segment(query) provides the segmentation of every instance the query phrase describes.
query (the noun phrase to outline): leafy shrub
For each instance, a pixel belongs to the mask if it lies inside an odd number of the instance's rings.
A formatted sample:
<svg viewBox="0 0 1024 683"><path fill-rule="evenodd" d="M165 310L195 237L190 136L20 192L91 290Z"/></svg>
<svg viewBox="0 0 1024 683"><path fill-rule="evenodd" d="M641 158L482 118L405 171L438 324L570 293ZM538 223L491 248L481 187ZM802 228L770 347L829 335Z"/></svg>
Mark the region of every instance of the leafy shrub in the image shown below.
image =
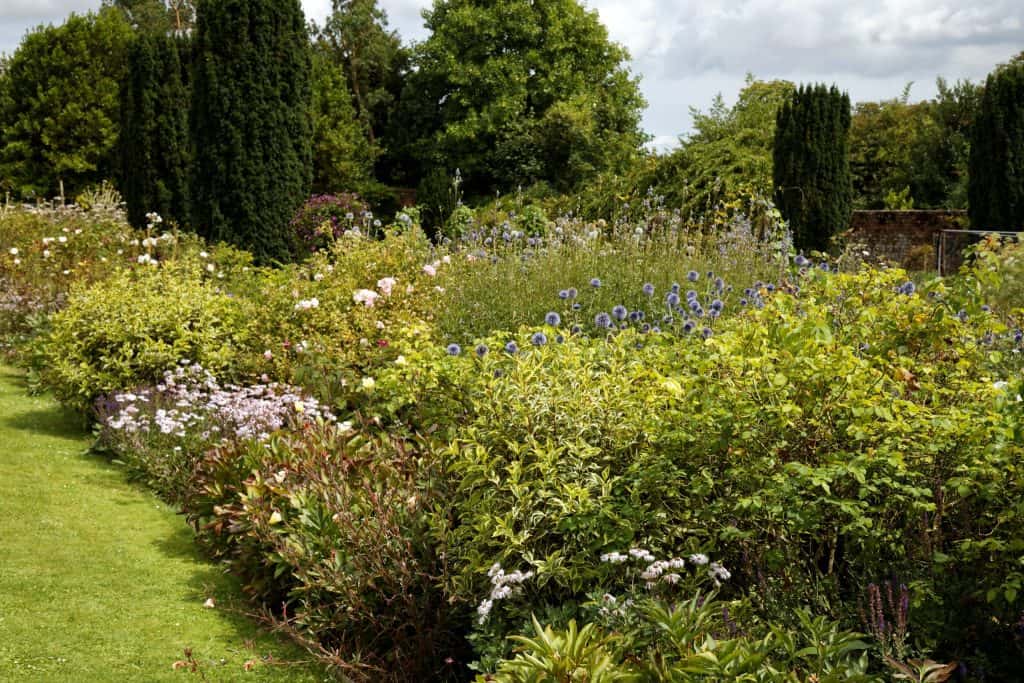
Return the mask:
<svg viewBox="0 0 1024 683"><path fill-rule="evenodd" d="M158 384L165 371L183 359L198 363L219 378L232 378L240 373L240 355L246 349L245 324L250 314L245 302L221 292L205 279L204 270L185 262L121 271L95 285L74 285L67 307L54 317L52 330L46 343L43 379L60 401L85 413L99 396L135 387Z"/></svg>
<svg viewBox="0 0 1024 683"><path fill-rule="evenodd" d="M300 434L275 436L267 444L251 443L216 449L200 461L185 509L198 534L199 543L243 579L245 590L272 610L290 630L352 680L438 681L454 676L464 655L458 636L460 628L436 582L445 572L445 562L431 538L425 515L434 502L432 465L412 445L345 424L336 427L311 428Z"/></svg>

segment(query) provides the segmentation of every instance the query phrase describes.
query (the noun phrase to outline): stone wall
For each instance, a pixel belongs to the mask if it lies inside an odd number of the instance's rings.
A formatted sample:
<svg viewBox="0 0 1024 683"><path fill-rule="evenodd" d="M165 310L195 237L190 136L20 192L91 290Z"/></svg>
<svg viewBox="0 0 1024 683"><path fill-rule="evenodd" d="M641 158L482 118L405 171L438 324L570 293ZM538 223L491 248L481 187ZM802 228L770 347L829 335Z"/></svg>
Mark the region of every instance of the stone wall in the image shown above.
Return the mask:
<svg viewBox="0 0 1024 683"><path fill-rule="evenodd" d="M856 211L852 213L850 226L844 235L847 244L869 252L871 260L885 260L911 269L920 270L936 268L942 229L965 229L967 222L966 212L959 210L916 210L886 211ZM968 244L969 235L947 234L943 251L945 255L942 271L949 272L959 267L961 249Z"/></svg>

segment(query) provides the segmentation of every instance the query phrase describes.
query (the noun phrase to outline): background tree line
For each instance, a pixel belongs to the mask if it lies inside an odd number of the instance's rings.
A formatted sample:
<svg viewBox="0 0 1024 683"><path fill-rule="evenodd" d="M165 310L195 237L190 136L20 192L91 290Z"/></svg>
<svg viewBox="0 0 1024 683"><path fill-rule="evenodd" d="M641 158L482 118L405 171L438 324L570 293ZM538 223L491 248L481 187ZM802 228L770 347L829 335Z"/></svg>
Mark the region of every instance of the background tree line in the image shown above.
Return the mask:
<svg viewBox="0 0 1024 683"><path fill-rule="evenodd" d="M609 215L629 199L652 195L694 217L739 206L746 197L775 198L792 221L794 204L779 193L779 135L780 111L795 111L804 89L785 81L748 80L731 107L719 96L707 111L692 110L694 130L666 155L647 152L639 118L645 105L624 48L612 42L595 13L574 0L439 0L423 15L430 35L420 44L405 46L374 0L336 0L324 25L306 24L300 8L288 6L297 41L288 77L261 57L275 42L255 26L283 19L261 0L105 0L99 11L31 31L14 54L0 61L0 189L24 198L69 195L109 177L116 180L138 225L150 209L187 225L202 220L211 237L256 230L227 224L268 219L278 225L301 195L353 190L384 211L395 207L395 188L415 188L429 219L441 224L452 203L452 178L459 172L463 200L484 201L526 188L530 196L595 215ZM838 190L819 190L840 202L828 221L836 223L848 208L959 208L996 199L995 194L969 190L970 163L982 164L1003 148L1014 150L1023 127L1003 112L1019 104L1014 86L987 86L999 102L985 109L986 86L962 81L951 84L940 78L935 98L911 104L908 90L890 101L835 104L848 110L840 127L812 118L792 125L817 127L824 137L805 136L802 152L836 157ZM286 97L302 113L246 108L245 86L265 94L290 82L298 88ZM278 184L265 181L279 161L295 173L287 202L275 194ZM985 176L1010 178L1000 194L1016 202L1018 177L1004 167ZM302 138L296 149L267 137L266 128ZM236 67L240 60L261 65L272 84ZM1004 81L1022 68L1018 60L992 73ZM197 91L224 98L214 113ZM250 30L237 26L239 13L259 19ZM984 213L1012 223L1017 209ZM240 165L248 170L229 180L221 174ZM209 66L217 53L225 57L222 72ZM789 169L818 164L789 157ZM237 32L251 40L244 46L231 45ZM219 122L237 119L227 130Z"/></svg>

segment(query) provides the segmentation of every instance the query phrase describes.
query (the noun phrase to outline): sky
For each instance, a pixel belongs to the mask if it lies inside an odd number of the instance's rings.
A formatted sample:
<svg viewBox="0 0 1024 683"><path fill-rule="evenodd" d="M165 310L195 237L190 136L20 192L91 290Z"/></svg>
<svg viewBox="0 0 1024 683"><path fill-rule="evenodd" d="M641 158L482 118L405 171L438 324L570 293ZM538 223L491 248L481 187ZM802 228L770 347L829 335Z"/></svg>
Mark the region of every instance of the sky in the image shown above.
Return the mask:
<svg viewBox="0 0 1024 683"><path fill-rule="evenodd" d="M691 107L706 110L718 92L731 104L749 72L759 79L836 83L855 102L894 98L912 81L911 101L934 96L937 75L952 82L959 79L982 80L992 68L1024 50L1024 3L1020 0L862 0L589 0L583 4L597 12L612 38L630 50L632 72L641 77L641 89L649 104L642 120L655 148L667 149L692 130ZM83 12L98 7L101 0L0 0L0 52L12 53L27 29L43 23L59 23L72 11ZM406 42L426 39L420 12L433 0L377 0L388 15L390 24ZM321 22L330 10L331 0L301 0L308 18Z"/></svg>

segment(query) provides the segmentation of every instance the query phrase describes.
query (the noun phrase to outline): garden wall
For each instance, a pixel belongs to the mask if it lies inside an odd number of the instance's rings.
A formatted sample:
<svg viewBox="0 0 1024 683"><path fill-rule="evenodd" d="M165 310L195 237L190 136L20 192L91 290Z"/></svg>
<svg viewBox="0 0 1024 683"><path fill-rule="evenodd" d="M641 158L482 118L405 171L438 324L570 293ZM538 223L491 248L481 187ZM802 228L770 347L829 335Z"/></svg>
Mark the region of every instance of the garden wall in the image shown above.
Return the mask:
<svg viewBox="0 0 1024 683"><path fill-rule="evenodd" d="M845 235L847 244L855 244L870 252L872 260L887 260L912 269L935 269L941 231L945 229L963 229L966 225L966 212L961 210L891 210L871 211L853 211L849 228ZM943 271L958 268L961 260L960 252L966 244L965 235L947 234Z"/></svg>

